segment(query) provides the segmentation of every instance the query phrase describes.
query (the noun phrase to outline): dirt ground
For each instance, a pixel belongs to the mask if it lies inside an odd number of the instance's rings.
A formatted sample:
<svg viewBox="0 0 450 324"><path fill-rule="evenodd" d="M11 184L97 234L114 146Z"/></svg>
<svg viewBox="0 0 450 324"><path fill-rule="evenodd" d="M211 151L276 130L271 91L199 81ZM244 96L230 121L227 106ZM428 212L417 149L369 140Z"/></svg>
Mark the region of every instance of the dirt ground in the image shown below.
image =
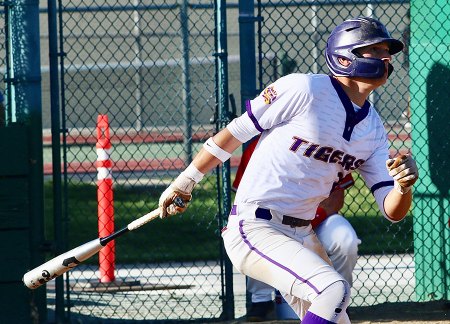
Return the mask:
<svg viewBox="0 0 450 324"><path fill-rule="evenodd" d="M375 306L365 307L349 308L352 323L357 324L405 324L403 323L419 324L423 323L430 324L450 324L450 302L444 301L435 301L437 302L415 303L392 303L380 304ZM288 320L290 321L278 321L267 321L263 323L272 324L281 323L285 324L298 323L298 321ZM232 321L224 322L222 324L242 324L247 323L244 318Z"/></svg>
<svg viewBox="0 0 450 324"><path fill-rule="evenodd" d="M413 323L417 324L422 323L430 323L437 324L450 323L450 302L444 301L435 301L437 302L417 303L389 303L373 306L350 309L352 323L366 324L371 323Z"/></svg>

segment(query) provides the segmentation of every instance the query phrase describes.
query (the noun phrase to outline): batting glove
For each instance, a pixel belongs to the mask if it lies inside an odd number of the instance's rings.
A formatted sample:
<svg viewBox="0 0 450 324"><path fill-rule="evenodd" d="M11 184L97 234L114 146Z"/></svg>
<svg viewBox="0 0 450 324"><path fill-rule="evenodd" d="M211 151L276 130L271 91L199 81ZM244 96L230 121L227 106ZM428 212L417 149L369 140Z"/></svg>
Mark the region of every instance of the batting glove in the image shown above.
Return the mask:
<svg viewBox="0 0 450 324"><path fill-rule="evenodd" d="M386 160L386 165L390 176L394 177L394 186L396 190L402 194L407 193L411 188L418 178L418 169L414 160L410 155L401 155L393 159Z"/></svg>
<svg viewBox="0 0 450 324"><path fill-rule="evenodd" d="M191 163L186 170L181 173L175 180L161 195L159 200L160 214L160 218L164 218L170 215L175 215L175 214L184 212L187 209L188 205L192 198L192 193L193 189L198 182L203 178L204 174L202 173ZM175 203L177 197L181 198L183 204Z"/></svg>

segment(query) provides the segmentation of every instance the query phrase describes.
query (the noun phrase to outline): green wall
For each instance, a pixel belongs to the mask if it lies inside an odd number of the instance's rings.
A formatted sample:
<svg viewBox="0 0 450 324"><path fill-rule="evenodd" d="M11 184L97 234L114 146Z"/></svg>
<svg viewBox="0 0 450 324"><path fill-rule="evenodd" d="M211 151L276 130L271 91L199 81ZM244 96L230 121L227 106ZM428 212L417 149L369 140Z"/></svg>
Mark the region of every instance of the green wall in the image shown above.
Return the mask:
<svg viewBox="0 0 450 324"><path fill-rule="evenodd" d="M446 0L429 1L423 0L411 0L411 7L410 86L410 97L412 124L412 133L413 153L420 168L420 179L414 190L414 253L416 280L416 291L417 299L421 301L440 299L449 299L450 242L449 227L450 208L449 203L450 175L450 18L450 3Z"/></svg>

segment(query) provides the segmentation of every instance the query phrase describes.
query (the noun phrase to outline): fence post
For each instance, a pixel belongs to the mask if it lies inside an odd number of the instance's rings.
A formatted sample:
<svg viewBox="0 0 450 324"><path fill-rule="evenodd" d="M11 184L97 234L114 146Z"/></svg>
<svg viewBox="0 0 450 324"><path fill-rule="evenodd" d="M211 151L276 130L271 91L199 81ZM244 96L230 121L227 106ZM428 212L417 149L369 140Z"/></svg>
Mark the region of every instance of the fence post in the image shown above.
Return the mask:
<svg viewBox="0 0 450 324"><path fill-rule="evenodd" d="M98 223L99 237L108 236L114 232L114 213L113 202L112 175L111 173L112 163L110 159L111 146L108 117L107 115L99 115L97 121L97 142L96 146L97 154L97 169L98 173L97 180L98 216ZM114 272L115 268L115 242L111 241L99 252L100 280L101 283L108 283L115 280Z"/></svg>
<svg viewBox="0 0 450 324"><path fill-rule="evenodd" d="M225 127L230 121L228 81L228 61L226 11L226 0L217 0L215 3L215 22L216 34L215 38L216 74L216 79L218 110L218 114L219 118L218 123L219 129ZM225 319L233 319L235 315L232 270L231 260L225 258L225 271L226 275L225 280L226 292L225 290L224 310L222 316ZM222 197L221 216L223 220L229 214L231 207L231 192L230 169L230 160L223 163L221 170L222 182Z"/></svg>

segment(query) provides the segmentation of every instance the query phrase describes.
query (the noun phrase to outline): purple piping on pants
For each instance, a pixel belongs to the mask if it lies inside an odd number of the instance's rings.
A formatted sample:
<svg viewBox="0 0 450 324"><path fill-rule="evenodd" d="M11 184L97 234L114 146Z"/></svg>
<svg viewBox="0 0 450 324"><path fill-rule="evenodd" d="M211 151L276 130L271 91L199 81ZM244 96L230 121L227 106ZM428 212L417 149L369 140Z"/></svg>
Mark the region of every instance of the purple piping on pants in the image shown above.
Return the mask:
<svg viewBox="0 0 450 324"><path fill-rule="evenodd" d="M292 270L270 258L254 247L247 239L247 237L243 230L243 224L244 220L240 220L239 225L239 229L242 238L249 248L258 254L263 258L267 260L277 266L286 271L302 282L305 283L313 289L317 294L321 293L318 289L307 280L303 278L302 278Z"/></svg>
<svg viewBox="0 0 450 324"><path fill-rule="evenodd" d="M253 114L251 109L251 105L250 100L247 100L246 103L246 110L248 114L248 115L252 121L256 128L259 132L263 132L264 130L259 124L256 118Z"/></svg>

